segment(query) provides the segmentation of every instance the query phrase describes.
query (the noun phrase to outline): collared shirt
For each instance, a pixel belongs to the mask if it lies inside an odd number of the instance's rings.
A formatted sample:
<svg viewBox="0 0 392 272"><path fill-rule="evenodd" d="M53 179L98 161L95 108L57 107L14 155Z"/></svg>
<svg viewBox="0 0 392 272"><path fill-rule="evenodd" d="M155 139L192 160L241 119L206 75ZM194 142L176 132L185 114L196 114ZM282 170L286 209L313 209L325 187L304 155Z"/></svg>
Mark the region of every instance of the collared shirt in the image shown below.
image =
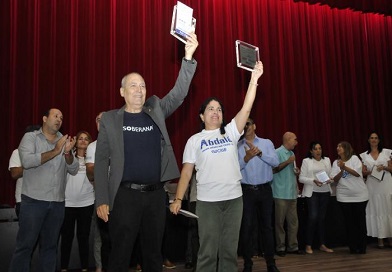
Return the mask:
<svg viewBox="0 0 392 272"><path fill-rule="evenodd" d="M294 171L294 166L292 162L279 172L274 174L272 185L273 197L279 199L297 199L298 192L297 188L297 182L296 177ZM293 151L286 149L282 144L276 151L279 161L279 163L286 161L293 155L294 155Z"/></svg>
<svg viewBox="0 0 392 272"><path fill-rule="evenodd" d="M275 150L274 146L271 140L267 139L260 138L256 136L253 142L253 145L257 146L260 151L262 151L262 156L256 156L254 157L246 163L244 160L245 154L246 156L245 148L249 148L246 143L246 139L241 140L238 144L238 153L240 166L242 177L241 184L257 185L266 183L272 181L273 175L272 169L279 165L279 161L277 156Z"/></svg>
<svg viewBox="0 0 392 272"><path fill-rule="evenodd" d="M79 164L78 160L74 158L72 165L67 164L62 153L41 165L41 154L53 150L57 142L63 135L58 131L56 139L54 142L49 142L43 133L41 128L40 130L32 132L26 133L23 137L19 146L19 153L23 167L24 167L23 176L22 194L37 200L50 201L55 201L59 202L64 201L65 197L66 174L76 175L79 168Z"/></svg>

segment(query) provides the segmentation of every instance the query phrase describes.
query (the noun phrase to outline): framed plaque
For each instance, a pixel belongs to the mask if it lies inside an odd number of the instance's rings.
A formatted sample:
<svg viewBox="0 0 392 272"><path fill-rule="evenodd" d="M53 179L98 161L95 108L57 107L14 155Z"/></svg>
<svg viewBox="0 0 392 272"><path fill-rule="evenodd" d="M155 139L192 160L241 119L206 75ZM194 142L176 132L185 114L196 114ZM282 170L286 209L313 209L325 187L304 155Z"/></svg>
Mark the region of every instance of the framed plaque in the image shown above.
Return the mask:
<svg viewBox="0 0 392 272"><path fill-rule="evenodd" d="M196 19L192 17L193 9L185 5L178 1L176 6L174 6L173 11L171 26L170 33L172 35L184 43L186 43L187 37L190 35L188 34L195 31L196 23Z"/></svg>
<svg viewBox="0 0 392 272"><path fill-rule="evenodd" d="M235 42L236 50L237 66L244 69L251 71L253 71L255 66L256 62L260 60L259 53L259 48L250 44L238 40Z"/></svg>

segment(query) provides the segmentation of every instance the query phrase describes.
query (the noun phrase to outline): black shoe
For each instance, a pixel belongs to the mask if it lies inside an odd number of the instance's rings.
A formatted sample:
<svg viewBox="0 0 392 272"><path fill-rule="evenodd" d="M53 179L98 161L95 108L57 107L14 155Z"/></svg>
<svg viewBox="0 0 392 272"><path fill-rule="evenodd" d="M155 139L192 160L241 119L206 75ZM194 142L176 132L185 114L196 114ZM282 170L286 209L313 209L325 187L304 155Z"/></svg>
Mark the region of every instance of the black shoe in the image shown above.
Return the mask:
<svg viewBox="0 0 392 272"><path fill-rule="evenodd" d="M284 251L277 251L276 254L277 255L281 257L285 257L286 256L286 252Z"/></svg>
<svg viewBox="0 0 392 272"><path fill-rule="evenodd" d="M193 264L190 262L186 262L185 265L185 269L189 269L193 268Z"/></svg>
<svg viewBox="0 0 392 272"><path fill-rule="evenodd" d="M280 272L280 270L275 266L277 265L269 265L271 266L267 266L267 272Z"/></svg>
<svg viewBox="0 0 392 272"><path fill-rule="evenodd" d="M302 250L296 250L294 251L288 251L287 254L292 254L303 255L307 254Z"/></svg>

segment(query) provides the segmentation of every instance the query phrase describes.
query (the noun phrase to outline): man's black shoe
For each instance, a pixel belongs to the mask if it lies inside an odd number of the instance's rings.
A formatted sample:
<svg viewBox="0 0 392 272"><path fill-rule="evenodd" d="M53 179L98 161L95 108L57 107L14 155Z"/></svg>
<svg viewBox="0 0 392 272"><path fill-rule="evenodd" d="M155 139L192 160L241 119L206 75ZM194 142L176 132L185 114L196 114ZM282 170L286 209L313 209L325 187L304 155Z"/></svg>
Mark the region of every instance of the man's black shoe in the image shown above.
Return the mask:
<svg viewBox="0 0 392 272"><path fill-rule="evenodd" d="M285 257L286 256L286 252L284 251L277 251L276 254L281 257Z"/></svg>
<svg viewBox="0 0 392 272"><path fill-rule="evenodd" d="M186 262L185 265L185 269L189 269L193 268L193 264L190 262Z"/></svg>
<svg viewBox="0 0 392 272"><path fill-rule="evenodd" d="M275 266L277 265L269 265L271 266L267 266L267 272L280 272L280 270Z"/></svg>
<svg viewBox="0 0 392 272"><path fill-rule="evenodd" d="M294 254L301 255L305 255L305 252L302 250L297 250L293 251L287 251L287 254Z"/></svg>

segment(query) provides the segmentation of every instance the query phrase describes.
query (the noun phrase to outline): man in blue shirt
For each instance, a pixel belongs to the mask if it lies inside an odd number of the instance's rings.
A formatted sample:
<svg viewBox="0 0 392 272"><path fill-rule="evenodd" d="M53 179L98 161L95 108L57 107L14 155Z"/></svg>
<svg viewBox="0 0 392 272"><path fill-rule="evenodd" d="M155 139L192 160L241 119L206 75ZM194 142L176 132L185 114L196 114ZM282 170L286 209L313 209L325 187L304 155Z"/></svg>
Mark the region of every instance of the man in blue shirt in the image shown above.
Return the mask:
<svg viewBox="0 0 392 272"><path fill-rule="evenodd" d="M238 150L241 173L243 178L241 182L243 191L243 215L241 229L241 245L244 262L244 272L248 272L252 271L252 237L255 219L262 223L260 225L262 237L264 244L264 257L266 261L268 272L279 272L275 264L274 253L273 231L272 224L273 202L272 189L270 184L273 177L273 169L279 165L279 161L273 144L270 140L257 137L255 133L256 126L253 120L249 118L246 124L244 138L238 144Z"/></svg>

